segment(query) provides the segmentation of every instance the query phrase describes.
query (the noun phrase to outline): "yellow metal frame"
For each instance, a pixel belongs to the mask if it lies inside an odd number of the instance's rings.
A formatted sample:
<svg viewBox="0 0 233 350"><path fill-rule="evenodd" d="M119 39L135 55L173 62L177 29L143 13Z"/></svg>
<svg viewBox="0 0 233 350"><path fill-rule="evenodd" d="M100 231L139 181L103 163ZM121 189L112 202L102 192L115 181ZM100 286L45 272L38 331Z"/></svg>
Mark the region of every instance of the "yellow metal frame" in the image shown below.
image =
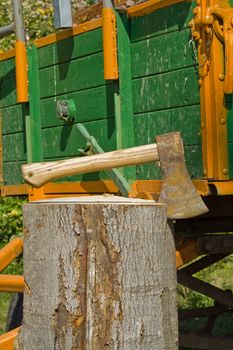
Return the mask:
<svg viewBox="0 0 233 350"><path fill-rule="evenodd" d="M227 141L227 111L225 103L225 98L224 89L226 89L226 85L225 81L230 77L224 77L224 71L226 62L224 62L224 46L222 42L214 29L215 22L217 22L215 18L216 7L214 6L219 5L226 7L225 3L214 0L207 1L205 0L198 0L196 8L193 10L194 14L194 18L190 23L193 37L197 42L198 48L200 96L201 102L201 121L202 143L202 150L204 171L204 175L207 179L214 180L229 180L228 150ZM225 60L229 60L229 57L225 57ZM229 44L225 43L225 46Z"/></svg>
<svg viewBox="0 0 233 350"><path fill-rule="evenodd" d="M20 327L13 330L2 335L0 335L0 350L14 350L14 342L19 332L20 328Z"/></svg>
<svg viewBox="0 0 233 350"><path fill-rule="evenodd" d="M27 58L26 47L24 42L17 41L15 45L15 56L16 76L16 81L17 101L19 103L23 103L28 102L28 84L27 63Z"/></svg>
<svg viewBox="0 0 233 350"><path fill-rule="evenodd" d="M186 0L188 1L182 0L162 0L164 1L158 0L150 0L145 2L144 2L134 6L127 9L127 13L129 17L134 17L143 16L151 13L155 11L156 10L163 8L182 2L189 2L192 0Z"/></svg>
<svg viewBox="0 0 233 350"><path fill-rule="evenodd" d="M104 80L117 80L119 75L118 74L118 70L117 47L117 41L116 18L115 11L111 8L103 8L102 13L103 36L103 41L104 63Z"/></svg>
<svg viewBox="0 0 233 350"><path fill-rule="evenodd" d="M0 250L0 272L4 270L7 266L21 254L23 250L23 239L19 237L17 237L11 240L11 241Z"/></svg>

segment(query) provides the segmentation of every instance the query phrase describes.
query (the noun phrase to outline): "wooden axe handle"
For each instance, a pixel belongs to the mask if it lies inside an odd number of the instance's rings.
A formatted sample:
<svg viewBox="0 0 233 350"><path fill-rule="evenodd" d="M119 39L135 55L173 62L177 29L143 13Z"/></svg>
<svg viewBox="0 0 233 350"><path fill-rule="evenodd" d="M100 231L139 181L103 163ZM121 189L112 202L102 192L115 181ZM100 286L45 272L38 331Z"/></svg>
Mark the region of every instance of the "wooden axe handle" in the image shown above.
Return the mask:
<svg viewBox="0 0 233 350"><path fill-rule="evenodd" d="M114 168L147 163L157 161L159 160L157 146L155 143L148 145L130 148L101 154L88 156L50 162L26 164L22 166L22 172L24 180L35 187L39 187L52 180L63 177L83 173L98 172L96 171L106 170Z"/></svg>

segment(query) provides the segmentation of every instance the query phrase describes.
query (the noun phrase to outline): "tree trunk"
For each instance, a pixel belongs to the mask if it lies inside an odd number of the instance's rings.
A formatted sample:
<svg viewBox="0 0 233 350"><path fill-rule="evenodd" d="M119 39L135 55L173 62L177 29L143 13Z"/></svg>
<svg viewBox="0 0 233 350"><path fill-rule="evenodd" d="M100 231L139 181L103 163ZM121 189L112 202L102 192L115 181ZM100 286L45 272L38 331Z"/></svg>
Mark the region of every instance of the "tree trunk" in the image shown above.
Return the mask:
<svg viewBox="0 0 233 350"><path fill-rule="evenodd" d="M54 200L24 205L24 271L26 285L24 300L24 318L22 330L17 340L17 349L28 350L146 350L174 350L178 348L176 297L175 249L172 234L167 224L165 207L152 201L129 199L118 197L87 197L83 198Z"/></svg>

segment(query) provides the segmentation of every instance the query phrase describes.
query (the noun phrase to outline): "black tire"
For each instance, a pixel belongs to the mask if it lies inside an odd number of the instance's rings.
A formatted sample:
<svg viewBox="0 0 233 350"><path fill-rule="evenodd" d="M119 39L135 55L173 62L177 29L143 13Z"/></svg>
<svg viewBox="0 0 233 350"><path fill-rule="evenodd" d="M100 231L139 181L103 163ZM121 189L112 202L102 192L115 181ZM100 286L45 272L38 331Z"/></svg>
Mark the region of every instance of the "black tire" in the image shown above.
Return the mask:
<svg viewBox="0 0 233 350"><path fill-rule="evenodd" d="M22 325L23 315L23 293L16 293L12 295L12 296L9 307L8 312L6 323L6 330L7 332L18 327Z"/></svg>

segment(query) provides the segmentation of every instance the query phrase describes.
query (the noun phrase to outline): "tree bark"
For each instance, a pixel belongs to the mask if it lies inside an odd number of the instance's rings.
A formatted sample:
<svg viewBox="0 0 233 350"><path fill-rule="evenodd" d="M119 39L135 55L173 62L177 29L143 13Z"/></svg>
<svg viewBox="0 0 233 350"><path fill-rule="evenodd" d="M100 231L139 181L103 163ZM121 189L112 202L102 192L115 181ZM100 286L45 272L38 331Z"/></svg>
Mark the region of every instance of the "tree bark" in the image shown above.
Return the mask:
<svg viewBox="0 0 233 350"><path fill-rule="evenodd" d="M140 350L174 350L178 348L176 293L175 249L172 234L167 224L165 206L152 201L129 199L118 197L87 197L85 198L69 199L27 204L24 208L24 271L26 285L24 300L24 318L22 330L16 341L16 348L22 350Z"/></svg>

